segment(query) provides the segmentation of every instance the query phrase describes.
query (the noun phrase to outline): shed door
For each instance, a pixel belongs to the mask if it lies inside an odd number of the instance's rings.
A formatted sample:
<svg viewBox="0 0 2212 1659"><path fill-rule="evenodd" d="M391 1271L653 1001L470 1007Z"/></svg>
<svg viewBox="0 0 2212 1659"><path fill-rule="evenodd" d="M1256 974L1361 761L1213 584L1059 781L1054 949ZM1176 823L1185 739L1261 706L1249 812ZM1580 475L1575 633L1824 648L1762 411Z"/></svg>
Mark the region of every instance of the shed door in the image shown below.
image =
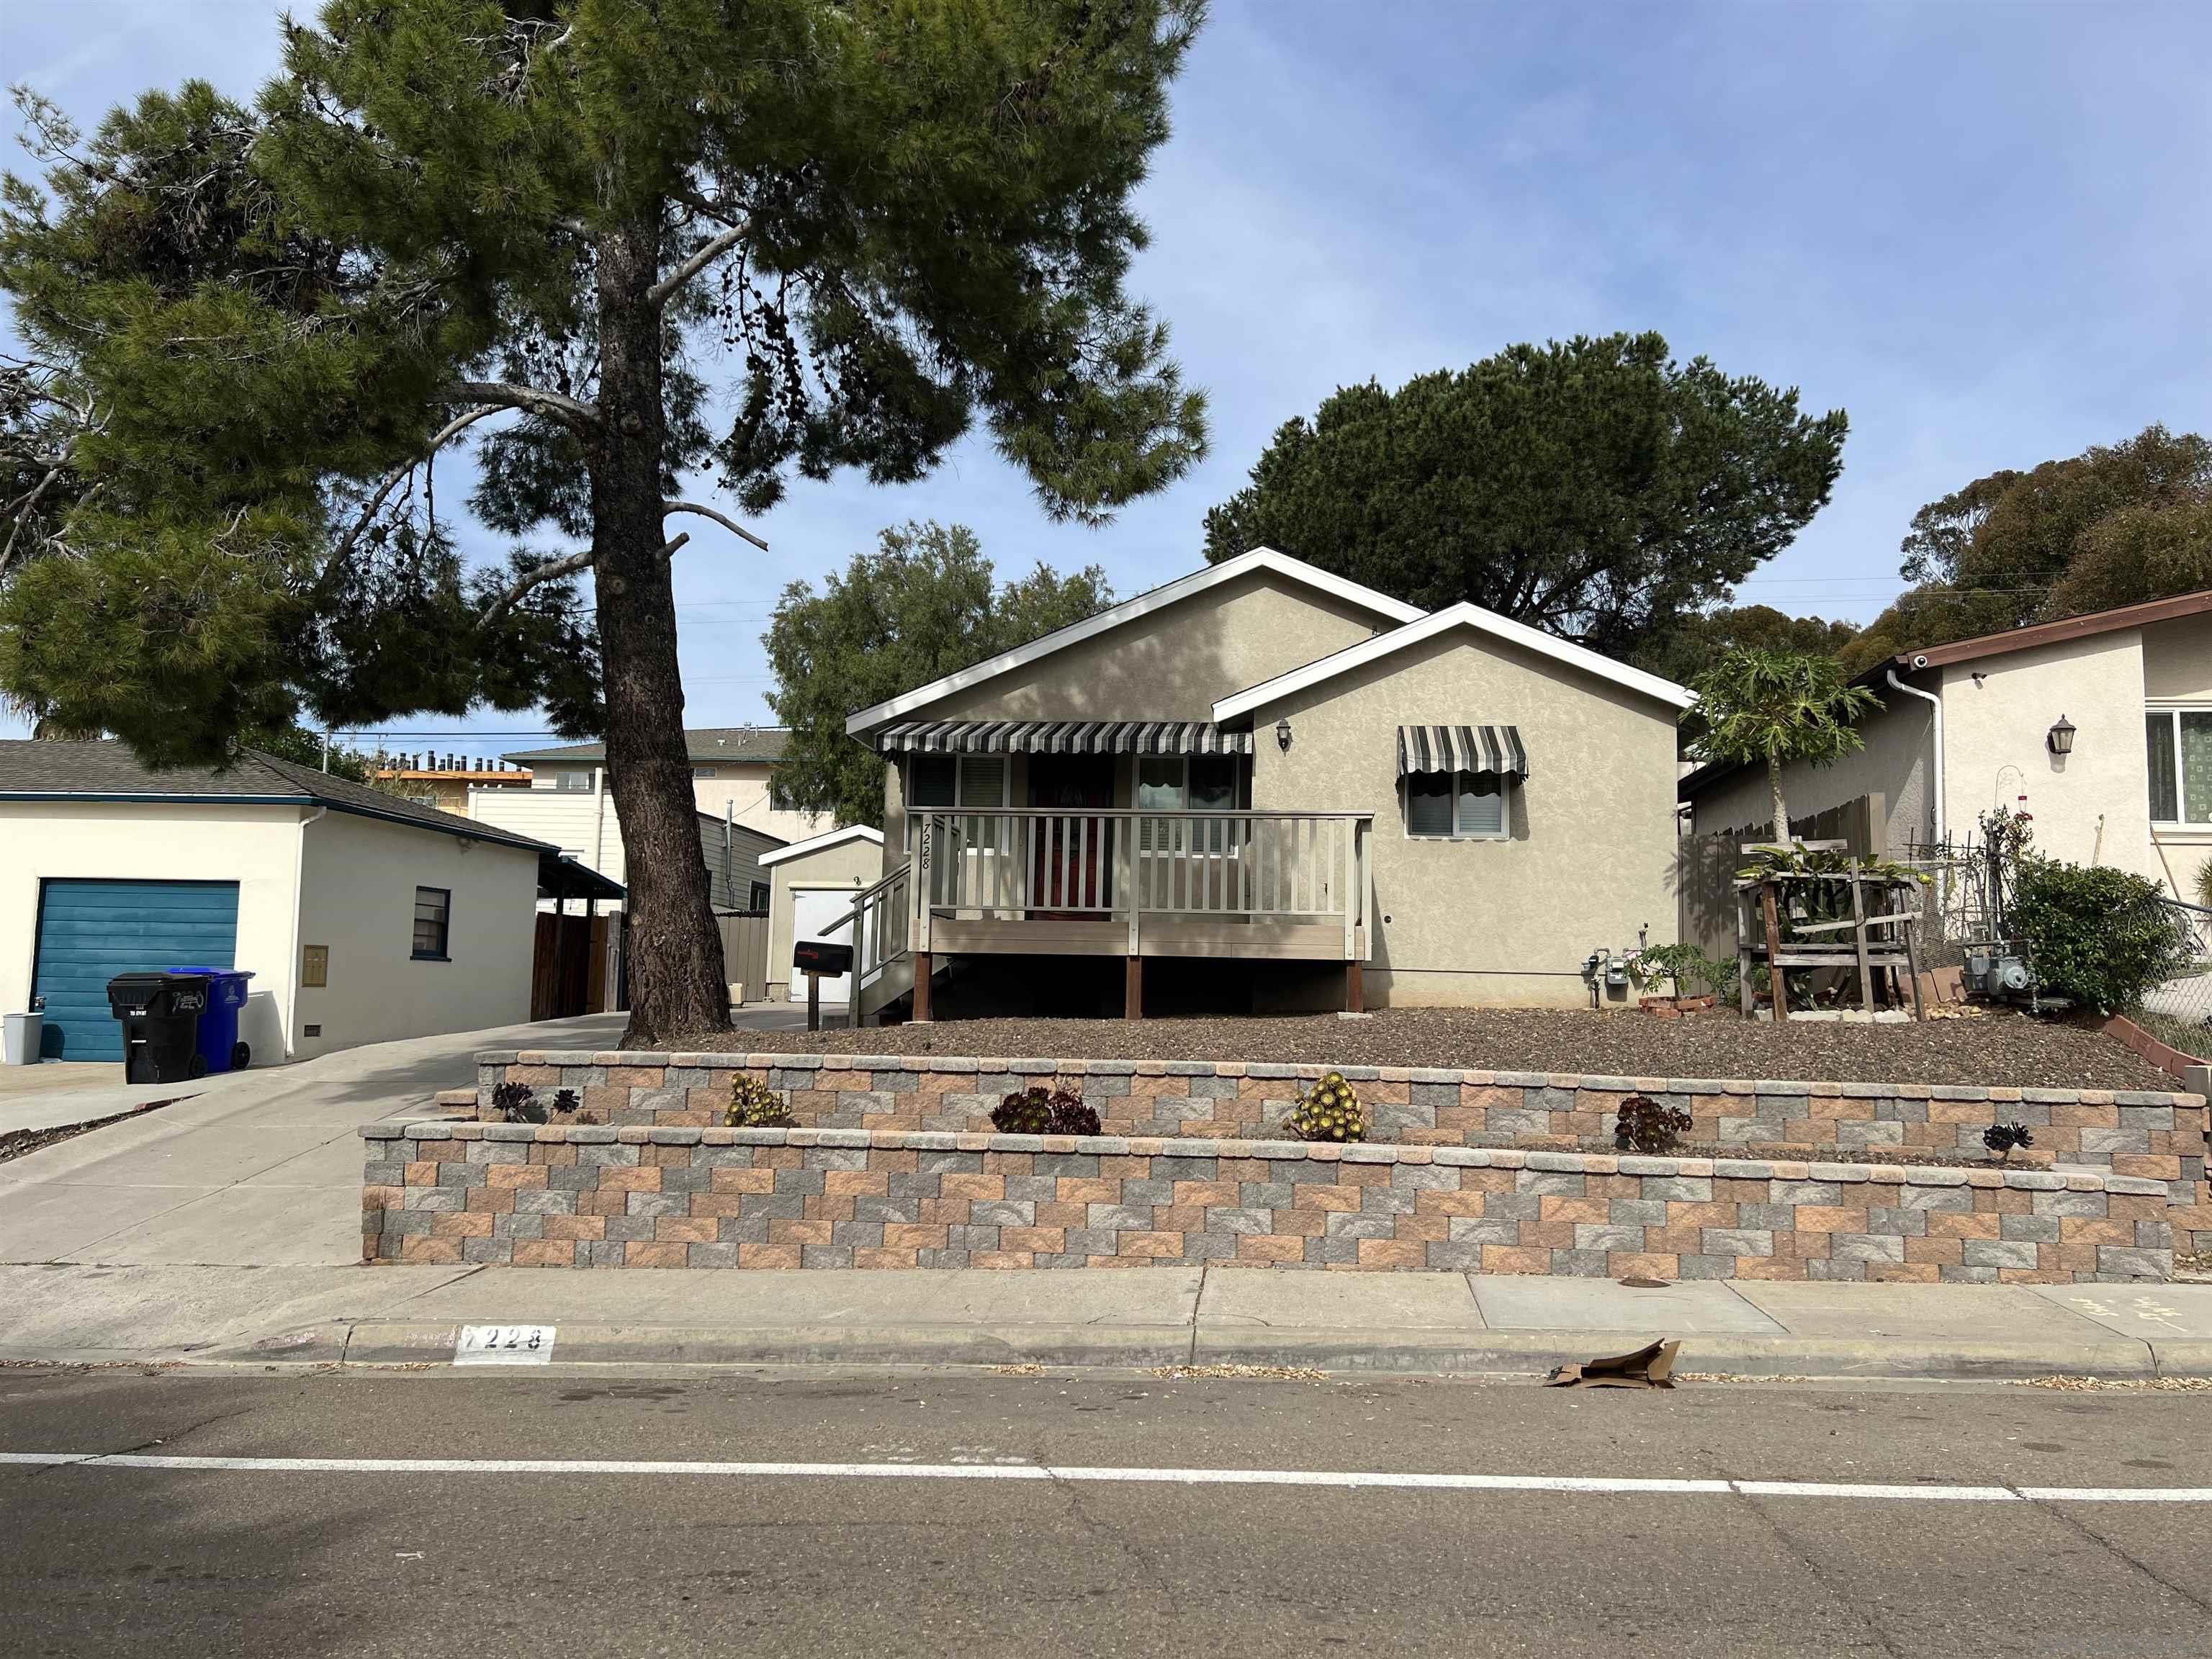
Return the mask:
<svg viewBox="0 0 2212 1659"><path fill-rule="evenodd" d="M832 939L836 943L853 944L854 927L848 926L832 936L821 930L853 908L857 891L851 890L798 890L793 893L794 942ZM850 999L852 975L822 975L819 995L824 1004L844 1004ZM809 995L806 975L793 968L787 959L781 967L789 975L789 1000L804 1003Z"/></svg>
<svg viewBox="0 0 2212 1659"><path fill-rule="evenodd" d="M181 965L234 967L239 887L236 883L46 879L41 884L33 992L46 1000L41 1054L51 1060L122 1060L121 1027L110 1012L105 988L112 977L125 972L166 969Z"/></svg>

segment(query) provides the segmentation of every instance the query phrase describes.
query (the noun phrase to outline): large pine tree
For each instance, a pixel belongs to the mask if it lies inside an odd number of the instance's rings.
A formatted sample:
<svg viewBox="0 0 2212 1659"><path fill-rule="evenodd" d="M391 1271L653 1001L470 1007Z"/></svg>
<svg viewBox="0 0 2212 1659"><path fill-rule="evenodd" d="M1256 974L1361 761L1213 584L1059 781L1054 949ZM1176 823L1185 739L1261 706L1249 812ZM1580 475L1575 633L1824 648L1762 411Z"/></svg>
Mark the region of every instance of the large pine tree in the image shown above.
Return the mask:
<svg viewBox="0 0 2212 1659"><path fill-rule="evenodd" d="M1164 331L1123 289L1144 233L1129 198L1166 131L1166 89L1202 16L1201 0L330 0L312 27L286 22L285 69L247 111L195 84L113 113L88 142L37 105L46 188L9 181L0 267L29 356L0 368L0 692L70 726L111 729L154 761L222 760L250 728L544 702L567 726L602 724L631 874L633 1044L652 1044L726 1024L720 960L693 826L670 563L690 534L750 536L711 502L684 499L685 477L712 471L743 513L772 506L793 477L913 480L980 419L1053 515L1095 519L1181 475L1203 449L1202 408L1167 357ZM430 459L453 443L476 446L479 480L465 508L517 545L500 569L466 567Z"/></svg>

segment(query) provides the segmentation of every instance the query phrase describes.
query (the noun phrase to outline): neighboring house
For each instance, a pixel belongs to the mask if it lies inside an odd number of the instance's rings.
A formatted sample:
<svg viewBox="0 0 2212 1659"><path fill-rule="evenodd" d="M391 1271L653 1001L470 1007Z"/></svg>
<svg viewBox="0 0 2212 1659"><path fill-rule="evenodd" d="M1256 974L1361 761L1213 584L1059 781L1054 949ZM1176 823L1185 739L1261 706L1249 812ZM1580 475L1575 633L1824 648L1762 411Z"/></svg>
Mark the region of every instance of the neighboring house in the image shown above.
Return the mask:
<svg viewBox="0 0 2212 1659"><path fill-rule="evenodd" d="M373 775L380 786L417 803L466 817L470 790L478 788L527 789L532 776L527 769L508 768L504 762L486 764L463 756L424 754L380 757Z"/></svg>
<svg viewBox="0 0 2212 1659"><path fill-rule="evenodd" d="M628 886L628 861L614 801L605 788L603 765L588 771L590 787L573 790L545 787L542 771L536 786L527 789L479 789L470 792L467 813L471 819L553 844L567 857L615 883ZM709 875L711 902L717 912L766 911L770 884L759 860L786 843L773 835L702 811L696 820L702 856Z"/></svg>
<svg viewBox="0 0 2212 1659"><path fill-rule="evenodd" d="M946 959L998 956L1121 957L1124 1012L1140 1010L1146 963L1159 960L1220 985L1241 976L1258 1006L1587 1004L1582 961L1591 951L1673 939L1676 717L1692 698L1683 688L1467 604L1431 614L1264 548L1197 573L849 718L848 732L887 757L884 875L866 902L884 947L862 943L863 1009L908 994L923 1018Z"/></svg>
<svg viewBox="0 0 2212 1659"><path fill-rule="evenodd" d="M882 874L884 832L868 826L852 826L798 842L765 856L760 863L771 872L772 888L768 921L766 996L771 1000L805 1000L808 991L803 975L793 975L791 961L795 941L829 939L850 944L852 931L834 925ZM848 1001L850 981L842 977L823 983L823 1000L839 1005Z"/></svg>
<svg viewBox="0 0 2212 1659"><path fill-rule="evenodd" d="M104 987L118 973L189 965L232 966L254 974L241 1031L258 1065L366 1042L495 1026L528 1018L539 881L568 878L550 846L264 755L251 752L228 770L148 771L117 741L5 741L0 751L0 1010L21 1011L35 995L46 999L45 1053L53 1059L120 1060L120 1026L110 1015Z"/></svg>
<svg viewBox="0 0 2212 1659"><path fill-rule="evenodd" d="M763 832L783 844L805 839L833 827L828 817L793 809L781 795L775 776L791 733L787 727L738 727L690 729L684 733L692 769L695 801L701 812ZM532 768L534 789L577 794L605 793L606 765L604 744L591 743L510 754L504 760Z"/></svg>
<svg viewBox="0 0 2212 1659"><path fill-rule="evenodd" d="M1898 857L1929 841L1963 844L1990 808L2023 806L2032 814L2035 847L2062 860L2112 866L2163 882L2170 892L2194 902L2197 877L2212 849L2212 591L1902 653L1857 677L1885 705L1860 723L1865 748L1827 768L1793 766L1784 772L1785 795L1796 824L1865 797L1887 853ZM1695 835L1771 830L1765 769L1713 764L1692 772L1680 785Z"/></svg>

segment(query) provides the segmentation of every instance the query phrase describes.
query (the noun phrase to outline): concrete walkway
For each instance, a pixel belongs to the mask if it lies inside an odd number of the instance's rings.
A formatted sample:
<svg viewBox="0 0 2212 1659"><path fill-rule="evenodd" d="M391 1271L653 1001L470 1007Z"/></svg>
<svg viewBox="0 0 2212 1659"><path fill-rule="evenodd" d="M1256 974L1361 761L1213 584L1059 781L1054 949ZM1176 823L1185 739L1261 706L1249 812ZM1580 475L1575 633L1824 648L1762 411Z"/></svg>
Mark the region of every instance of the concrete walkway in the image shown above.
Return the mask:
<svg viewBox="0 0 2212 1659"><path fill-rule="evenodd" d="M1671 1336L1682 1338L1681 1370L1744 1375L1901 1379L2004 1378L2063 1374L2117 1378L2212 1375L2212 1285L2034 1287L1703 1282L1639 1291L1607 1281L1420 1273L1332 1274L1169 1268L1121 1273L624 1271L598 1273L497 1267L0 1267L0 1360L445 1364L462 1324L552 1325L558 1363L670 1367L781 1364L1040 1364L1113 1367L1242 1364L1360 1372L1527 1374Z"/></svg>

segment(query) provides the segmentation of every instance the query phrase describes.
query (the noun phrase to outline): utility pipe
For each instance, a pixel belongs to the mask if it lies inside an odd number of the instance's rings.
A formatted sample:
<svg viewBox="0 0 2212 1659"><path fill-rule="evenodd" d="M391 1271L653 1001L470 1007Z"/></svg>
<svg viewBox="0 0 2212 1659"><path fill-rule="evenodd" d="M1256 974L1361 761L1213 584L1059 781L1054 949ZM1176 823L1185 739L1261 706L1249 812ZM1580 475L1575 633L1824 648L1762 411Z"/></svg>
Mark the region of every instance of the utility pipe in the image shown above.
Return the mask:
<svg viewBox="0 0 2212 1659"><path fill-rule="evenodd" d="M1929 702L1932 709L1934 837L1938 844L1947 844L1947 816L1945 807L1943 708L1940 696L1903 683L1893 665L1887 672L1887 683L1893 689Z"/></svg>

